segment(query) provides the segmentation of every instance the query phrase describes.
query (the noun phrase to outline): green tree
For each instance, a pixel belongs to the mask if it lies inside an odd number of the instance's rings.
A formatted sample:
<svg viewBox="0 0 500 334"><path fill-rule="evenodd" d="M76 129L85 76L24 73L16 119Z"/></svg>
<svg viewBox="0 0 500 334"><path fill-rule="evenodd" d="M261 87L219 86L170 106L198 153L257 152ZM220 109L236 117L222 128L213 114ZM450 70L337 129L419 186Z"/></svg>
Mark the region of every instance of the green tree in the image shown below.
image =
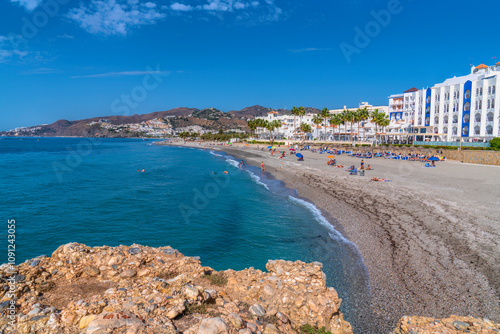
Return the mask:
<svg viewBox="0 0 500 334"><path fill-rule="evenodd" d="M326 140L326 136L327 124L327 120L330 116L330 114L328 108L324 108L320 111L319 115L324 119L325 137L325 142Z"/></svg>
<svg viewBox="0 0 500 334"><path fill-rule="evenodd" d="M305 139L305 134L307 133L311 133L312 130L310 125L305 123L301 123L300 128L300 129L303 134L303 142Z"/></svg>
<svg viewBox="0 0 500 334"><path fill-rule="evenodd" d="M361 109L357 109L359 110L359 121L361 121L363 125L363 141L367 140L366 139L366 133L365 122L370 118L370 114L369 110L365 107Z"/></svg>
<svg viewBox="0 0 500 334"><path fill-rule="evenodd" d="M491 148L496 149L500 149L500 137L496 137L494 138L489 141L490 145Z"/></svg>
<svg viewBox="0 0 500 334"><path fill-rule="evenodd" d="M271 146L274 142L274 140L273 131L277 128L281 127L281 122L277 120L274 120L270 122L267 122L266 127L270 134L270 136Z"/></svg>
<svg viewBox="0 0 500 334"><path fill-rule="evenodd" d="M347 109L343 110L341 114L340 114L342 118L344 126L344 141L346 141L347 130L347 126L349 122L350 123L352 119L352 114L351 110ZM352 124L351 126L351 131L352 129ZM352 134L352 131L351 132Z"/></svg>
<svg viewBox="0 0 500 334"><path fill-rule="evenodd" d="M323 123L323 118L319 112L318 114L314 115L312 120L314 124L316 124L317 139L319 140L318 130L318 126Z"/></svg>
<svg viewBox="0 0 500 334"><path fill-rule="evenodd" d="M339 136L338 140L340 141L340 125L344 122L342 117L341 114L333 114L330 118L329 120L330 124L336 128L338 127L339 129Z"/></svg>
<svg viewBox="0 0 500 334"><path fill-rule="evenodd" d="M294 106L291 110L291 112L294 117L294 132L296 129L296 117L299 116L299 108L298 108Z"/></svg>
<svg viewBox="0 0 500 334"><path fill-rule="evenodd" d="M251 119L247 121L247 125L249 128L252 134L255 135L255 132L254 134L256 127L257 129L257 123L255 119Z"/></svg>

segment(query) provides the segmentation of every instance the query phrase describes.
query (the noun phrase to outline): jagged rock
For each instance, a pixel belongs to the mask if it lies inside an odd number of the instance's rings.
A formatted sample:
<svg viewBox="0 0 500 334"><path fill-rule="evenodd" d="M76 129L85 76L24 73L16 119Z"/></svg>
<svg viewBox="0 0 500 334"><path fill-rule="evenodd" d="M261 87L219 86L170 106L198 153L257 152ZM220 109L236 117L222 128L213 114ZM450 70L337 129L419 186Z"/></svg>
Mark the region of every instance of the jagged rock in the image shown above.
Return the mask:
<svg viewBox="0 0 500 334"><path fill-rule="evenodd" d="M120 277L125 278L130 278L134 277L137 273L134 269L128 269L124 271L120 274Z"/></svg>
<svg viewBox="0 0 500 334"><path fill-rule="evenodd" d="M243 320L238 314L234 313L230 313L228 316L228 318L229 320L236 329L242 328L243 324Z"/></svg>
<svg viewBox="0 0 500 334"><path fill-rule="evenodd" d="M92 321L88 325L86 334L96 334L111 330L116 328L127 327L135 329L138 328L143 327L143 323L134 315L129 312L125 311L121 311L117 312L104 312L100 314Z"/></svg>
<svg viewBox="0 0 500 334"><path fill-rule="evenodd" d="M264 334L279 334L279 332L277 328L272 324L267 324L264 330Z"/></svg>
<svg viewBox="0 0 500 334"><path fill-rule="evenodd" d="M85 267L84 272L88 275L92 277L94 277L100 274L100 270L97 268L93 266L87 266L89 267Z"/></svg>
<svg viewBox="0 0 500 334"><path fill-rule="evenodd" d="M200 325L198 330L198 334L220 334L229 333L228 328L226 324L221 317L216 317L216 318L212 318L203 320Z"/></svg>
<svg viewBox="0 0 500 334"><path fill-rule="evenodd" d="M264 309L261 305L256 303L257 304L252 305L249 310L251 314L252 314L259 317L262 316L264 316L266 313Z"/></svg>
<svg viewBox="0 0 500 334"><path fill-rule="evenodd" d="M218 273L211 268L202 266L198 258L187 257L169 247L154 248L137 245L110 247L106 246L92 248L81 244L71 243L60 247L49 257L40 257L17 266L15 272L17 284L16 299L17 329L9 325L8 318L0 316L0 332L7 334L98 333L177 334L176 325L184 334L211 333L261 333L296 334L302 325L307 324L317 328L323 327L334 334L352 334L352 327L344 320L340 309L341 301L334 289L326 286L326 279L320 263L293 262L280 260L268 261L267 272L251 268L240 271L228 270ZM403 334L424 332L449 333L495 333L500 330L500 325L489 320L453 316L447 319L436 320L431 318L407 317L400 321L394 333ZM0 291L0 309L4 315L11 303L7 295L8 287L5 283ZM224 276L219 286L204 278L207 273ZM11 277L13 273L7 273L9 265L1 265L0 278ZM49 302L66 299L64 306ZM33 261L39 261L36 266L32 266Z"/></svg>

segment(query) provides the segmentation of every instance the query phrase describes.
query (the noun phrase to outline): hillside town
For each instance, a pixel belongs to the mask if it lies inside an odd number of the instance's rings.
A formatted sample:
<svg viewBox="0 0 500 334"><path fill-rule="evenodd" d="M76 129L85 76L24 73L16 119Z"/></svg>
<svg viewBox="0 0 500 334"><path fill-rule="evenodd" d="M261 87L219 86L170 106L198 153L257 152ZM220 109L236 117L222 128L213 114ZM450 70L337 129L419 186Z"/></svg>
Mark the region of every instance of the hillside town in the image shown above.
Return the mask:
<svg viewBox="0 0 500 334"><path fill-rule="evenodd" d="M313 108L295 107L290 110L265 108L260 106L254 106L238 111L225 113L215 108L207 108L202 110L185 108L182 114L164 112L163 117L148 117L144 115L144 120L138 122L130 121L127 116L111 120L107 118L100 118L77 122L59 121L51 125L44 125L14 129L0 134L11 136L64 135L115 137L139 137L164 138L182 136L188 134L193 137L222 132L229 133L248 133L251 139L265 140L340 141L372 143L380 142L400 144L421 143L430 141L444 145L486 146L489 141L499 135L499 104L495 103L500 71L500 62L490 66L485 65L471 66L470 74L447 79L430 87L419 89L413 87L400 93L388 95L387 105L374 106L367 102L362 102L356 106L344 106L343 108L318 110ZM79 130L64 131L74 128Z"/></svg>

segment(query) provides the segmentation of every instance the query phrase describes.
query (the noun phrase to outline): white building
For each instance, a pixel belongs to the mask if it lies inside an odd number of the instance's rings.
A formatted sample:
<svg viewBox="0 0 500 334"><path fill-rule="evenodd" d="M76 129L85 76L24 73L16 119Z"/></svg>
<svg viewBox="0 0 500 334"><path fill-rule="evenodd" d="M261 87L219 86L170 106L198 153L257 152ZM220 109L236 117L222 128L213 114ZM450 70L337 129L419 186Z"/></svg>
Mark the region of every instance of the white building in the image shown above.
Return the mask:
<svg viewBox="0 0 500 334"><path fill-rule="evenodd" d="M445 141L457 141L461 138L466 141L488 141L499 135L499 113L498 94L497 89L500 83L500 62L492 66L480 65L476 67L472 66L470 74L463 76L450 78L429 88L420 90L415 94L416 104L414 120L415 129L421 139L425 139Z"/></svg>
<svg viewBox="0 0 500 334"><path fill-rule="evenodd" d="M367 141L371 141L374 139L376 132L374 131L379 131L382 129L377 129L374 123L373 123L369 120L359 123L359 130L358 128L358 124L354 122L352 129L353 136L357 137L359 141L363 139L363 138ZM373 111L378 110L378 112L388 114L389 108L386 106L375 106L371 105L367 102L361 102L358 107L347 108L345 105L343 109L334 109L329 111L331 115L341 113L345 110L353 110L362 109L366 108L369 111L370 115ZM351 128L350 124L346 125L340 125L334 132L334 136L336 139L341 138L341 140L345 140L345 136L349 136L351 133Z"/></svg>
<svg viewBox="0 0 500 334"><path fill-rule="evenodd" d="M351 133L351 128L350 124L337 127L331 125L328 118L320 124L316 125L313 121L315 114L309 113L302 117L291 115L280 115L279 113L272 111L265 116L256 118L264 119L270 122L276 119L282 123L281 127L275 130L273 134L277 139L293 139L298 140L302 139L304 135L300 130L300 124L305 123L311 126L312 132L306 135L306 140L325 140L329 141L338 140L345 140ZM366 135L367 140L374 137L375 133L375 125L368 120L359 124L360 130L357 124L353 124L352 130L353 136L360 140ZM330 115L343 112L345 109L354 110L366 108L370 113L376 109L380 112L388 113L388 106L373 106L363 101L358 107L348 108L345 105L343 109L335 109L329 110ZM256 128L255 134L263 138L269 138L269 130L262 128Z"/></svg>
<svg viewBox="0 0 500 334"><path fill-rule="evenodd" d="M390 140L404 140L408 138L408 134L413 133L413 126L417 101L417 97L419 90L416 88L411 88L400 94L394 94L389 96L389 106L388 108L389 112L390 124L386 131L386 134Z"/></svg>

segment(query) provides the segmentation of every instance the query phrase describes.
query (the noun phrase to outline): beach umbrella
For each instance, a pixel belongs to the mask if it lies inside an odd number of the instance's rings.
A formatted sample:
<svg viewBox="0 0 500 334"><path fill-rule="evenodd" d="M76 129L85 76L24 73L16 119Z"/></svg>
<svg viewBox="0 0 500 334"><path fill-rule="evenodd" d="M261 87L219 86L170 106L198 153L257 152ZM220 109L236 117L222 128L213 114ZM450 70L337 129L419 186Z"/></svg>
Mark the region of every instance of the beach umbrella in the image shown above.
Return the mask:
<svg viewBox="0 0 500 334"><path fill-rule="evenodd" d="M432 161L439 161L441 160L437 157L433 157L435 156L431 157L427 160Z"/></svg>
<svg viewBox="0 0 500 334"><path fill-rule="evenodd" d="M300 153L298 153L297 152L296 157L302 158L304 156Z"/></svg>
<svg viewBox="0 0 500 334"><path fill-rule="evenodd" d="M271 148L276 149L276 147L274 146Z"/></svg>
<svg viewBox="0 0 500 334"><path fill-rule="evenodd" d="M270 149L273 147L271 146L266 147Z"/></svg>
<svg viewBox="0 0 500 334"><path fill-rule="evenodd" d="M295 149L291 148L292 149L288 149L291 151L295 151Z"/></svg>
<svg viewBox="0 0 500 334"><path fill-rule="evenodd" d="M332 155L330 155L327 157L333 159L335 157Z"/></svg>

